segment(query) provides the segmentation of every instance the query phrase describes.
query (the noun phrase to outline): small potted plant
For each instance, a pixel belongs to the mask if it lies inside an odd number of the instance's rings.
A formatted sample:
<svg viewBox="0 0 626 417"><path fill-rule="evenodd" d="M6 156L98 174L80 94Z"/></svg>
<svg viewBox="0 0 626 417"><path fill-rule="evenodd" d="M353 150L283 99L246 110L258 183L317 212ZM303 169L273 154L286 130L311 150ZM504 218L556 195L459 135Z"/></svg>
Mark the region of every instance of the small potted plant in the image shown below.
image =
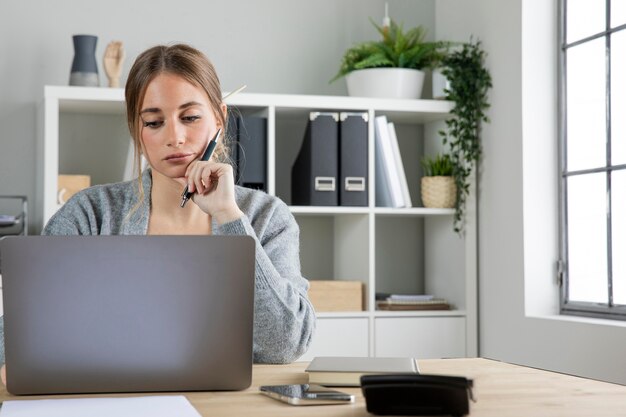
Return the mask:
<svg viewBox="0 0 626 417"><path fill-rule="evenodd" d="M423 69L432 68L438 65L445 56L449 43L441 41L431 42L425 41L426 31L421 25L404 32L402 26L397 24L393 19L386 18L382 27L370 20L382 36L381 40L361 43L349 48L344 54L339 71L331 82L345 76L349 95L365 97L400 98L416 99L421 97L422 88L425 74Z"/></svg>
<svg viewBox="0 0 626 417"><path fill-rule="evenodd" d="M427 156L423 157L421 161L424 172L421 182L421 196L424 207L431 208L452 208L456 206L457 190L455 179L455 166L449 154L437 154L433 159Z"/></svg>

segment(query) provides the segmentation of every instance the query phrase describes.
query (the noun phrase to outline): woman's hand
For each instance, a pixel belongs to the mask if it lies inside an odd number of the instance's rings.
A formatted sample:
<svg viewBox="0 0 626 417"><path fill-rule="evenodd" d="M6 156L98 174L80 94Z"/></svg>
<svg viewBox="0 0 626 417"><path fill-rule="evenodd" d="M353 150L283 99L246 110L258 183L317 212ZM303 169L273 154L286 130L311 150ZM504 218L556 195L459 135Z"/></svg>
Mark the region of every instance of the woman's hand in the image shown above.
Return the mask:
<svg viewBox="0 0 626 417"><path fill-rule="evenodd" d="M243 216L243 213L236 204L235 197L234 176L232 167L228 164L222 163L199 161L195 161L188 166L186 173L188 191L193 193L192 200L206 213L210 215L220 224L236 220Z"/></svg>

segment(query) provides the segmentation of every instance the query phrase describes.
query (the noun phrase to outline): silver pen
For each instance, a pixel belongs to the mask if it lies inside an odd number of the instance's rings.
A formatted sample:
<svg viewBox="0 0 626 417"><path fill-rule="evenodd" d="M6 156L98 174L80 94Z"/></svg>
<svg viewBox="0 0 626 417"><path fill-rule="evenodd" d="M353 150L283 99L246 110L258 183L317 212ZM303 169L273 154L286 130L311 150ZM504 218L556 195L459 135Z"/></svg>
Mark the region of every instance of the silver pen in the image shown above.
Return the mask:
<svg viewBox="0 0 626 417"><path fill-rule="evenodd" d="M200 159L200 161L208 161L210 158L216 146L217 142L222 130L219 128L216 133L214 137L210 140L204 153ZM194 194L188 191L188 185L186 185L181 196L181 200L180 207L184 207L187 202L191 197Z"/></svg>

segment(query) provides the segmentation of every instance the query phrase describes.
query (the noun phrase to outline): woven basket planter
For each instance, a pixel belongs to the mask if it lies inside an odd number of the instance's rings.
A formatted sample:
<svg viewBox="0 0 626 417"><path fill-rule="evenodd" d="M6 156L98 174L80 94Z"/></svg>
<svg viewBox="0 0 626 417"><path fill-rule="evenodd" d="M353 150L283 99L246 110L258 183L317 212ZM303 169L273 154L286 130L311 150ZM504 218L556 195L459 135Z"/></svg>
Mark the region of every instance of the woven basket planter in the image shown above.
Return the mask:
<svg viewBox="0 0 626 417"><path fill-rule="evenodd" d="M456 195L457 191L454 177L450 176L435 176L431 177L421 177L421 196L424 207L431 208L451 208L455 207L456 201Z"/></svg>

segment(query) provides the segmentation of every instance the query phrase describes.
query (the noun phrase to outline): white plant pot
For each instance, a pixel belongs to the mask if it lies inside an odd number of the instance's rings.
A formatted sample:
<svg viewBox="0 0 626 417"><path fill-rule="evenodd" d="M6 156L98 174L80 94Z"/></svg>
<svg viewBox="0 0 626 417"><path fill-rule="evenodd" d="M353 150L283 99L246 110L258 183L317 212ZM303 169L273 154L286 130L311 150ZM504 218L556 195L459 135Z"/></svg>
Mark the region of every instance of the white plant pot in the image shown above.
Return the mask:
<svg viewBox="0 0 626 417"><path fill-rule="evenodd" d="M421 95L424 81L425 73L419 70L402 68L373 68L353 71L346 75L347 88L350 96L382 98L419 99Z"/></svg>
<svg viewBox="0 0 626 417"><path fill-rule="evenodd" d="M450 83L448 79L442 74L440 70L434 70L432 73L432 90L433 99L445 99L446 95L445 90L450 90Z"/></svg>

